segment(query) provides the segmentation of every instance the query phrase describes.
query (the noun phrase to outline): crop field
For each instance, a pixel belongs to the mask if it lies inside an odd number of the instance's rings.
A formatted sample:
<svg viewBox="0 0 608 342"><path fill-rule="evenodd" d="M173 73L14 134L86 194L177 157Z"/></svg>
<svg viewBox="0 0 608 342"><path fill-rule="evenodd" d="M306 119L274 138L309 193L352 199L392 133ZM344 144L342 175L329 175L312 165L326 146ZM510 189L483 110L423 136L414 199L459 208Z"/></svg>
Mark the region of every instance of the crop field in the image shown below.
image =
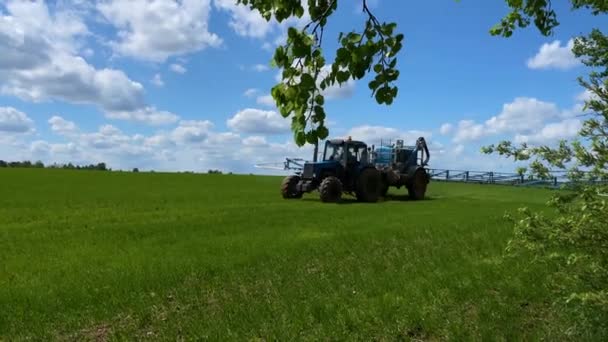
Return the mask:
<svg viewBox="0 0 608 342"><path fill-rule="evenodd" d="M191 340L195 339L224 340L526 340L559 338L565 328L561 318L548 304L551 295L544 285L545 270L532 267L524 258L502 258L507 241L512 234L512 226L502 215L523 205L541 209L549 195L549 190L497 186L431 182L425 201L408 201L403 190L391 188L388 200L371 205L348 200L336 205L320 203L317 193L307 194L300 200L283 200L278 192L282 177L263 176L109 172L31 169L0 169L0 340Z"/></svg>

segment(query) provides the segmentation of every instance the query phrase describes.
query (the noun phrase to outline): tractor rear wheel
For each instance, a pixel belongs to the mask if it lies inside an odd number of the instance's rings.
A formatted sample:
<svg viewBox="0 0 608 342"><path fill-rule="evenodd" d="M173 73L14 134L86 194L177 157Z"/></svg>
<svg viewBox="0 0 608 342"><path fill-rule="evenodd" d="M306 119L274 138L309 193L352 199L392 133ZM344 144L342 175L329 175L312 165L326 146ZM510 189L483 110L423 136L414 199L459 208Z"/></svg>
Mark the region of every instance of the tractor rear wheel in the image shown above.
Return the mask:
<svg viewBox="0 0 608 342"><path fill-rule="evenodd" d="M380 184L380 196L385 197L386 197L387 194L389 189L388 179L387 181L386 176L383 176Z"/></svg>
<svg viewBox="0 0 608 342"><path fill-rule="evenodd" d="M281 192L284 199L298 199L302 197L302 192L297 190L297 185L300 180L300 176L293 175L285 178L281 185Z"/></svg>
<svg viewBox="0 0 608 342"><path fill-rule="evenodd" d="M340 201L342 194L342 184L338 178L334 176L329 176L324 178L319 187L320 198L322 202L336 202Z"/></svg>
<svg viewBox="0 0 608 342"><path fill-rule="evenodd" d="M356 196L359 201L368 202L377 202L380 195L382 184L382 178L380 173L381 172L374 168L369 168L362 170L357 180L356 189Z"/></svg>
<svg viewBox="0 0 608 342"><path fill-rule="evenodd" d="M428 178L426 172L423 168L418 168L414 173L411 185L407 187L408 189L409 197L414 200L420 200L424 199L427 186L428 182Z"/></svg>

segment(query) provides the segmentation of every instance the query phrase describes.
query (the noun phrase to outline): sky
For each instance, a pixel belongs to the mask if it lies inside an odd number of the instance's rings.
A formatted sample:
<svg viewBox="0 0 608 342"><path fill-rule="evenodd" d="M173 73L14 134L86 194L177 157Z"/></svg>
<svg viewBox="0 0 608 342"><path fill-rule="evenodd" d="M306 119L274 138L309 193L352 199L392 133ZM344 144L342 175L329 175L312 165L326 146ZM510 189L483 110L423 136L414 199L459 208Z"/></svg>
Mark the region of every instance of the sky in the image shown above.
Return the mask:
<svg viewBox="0 0 608 342"><path fill-rule="evenodd" d="M269 64L275 47L285 39L287 27L307 24L307 16L280 23L269 21L233 0L103 0L0 1L0 159L85 164L104 162L112 169L203 172L212 169L238 173L275 173L254 166L261 163L281 162L287 157L313 158L311 145L299 148L293 143L289 120L280 117L269 94L280 73ZM397 30L405 35L404 46L397 59L400 73L398 98L389 106L376 104L367 85L369 77L330 88L325 92L330 137L347 137L376 144L382 139L403 139L411 145L419 135L425 137L431 148L430 168L512 172L517 164L501 157L480 154L480 147L506 139L533 144L554 144L560 139L574 138L581 124L582 105L588 95L576 80L588 71L571 53L573 38L608 24L605 18L591 16L586 10L571 11L566 1L554 5L561 24L550 37L544 37L533 27L518 31L510 38L493 37L487 31L509 11L503 0L434 0L424 1L376 0L369 3L379 20L398 22ZM361 10L361 1L341 0L337 12L328 22L323 44L328 62L333 59L339 31L362 30L366 17Z"/></svg>

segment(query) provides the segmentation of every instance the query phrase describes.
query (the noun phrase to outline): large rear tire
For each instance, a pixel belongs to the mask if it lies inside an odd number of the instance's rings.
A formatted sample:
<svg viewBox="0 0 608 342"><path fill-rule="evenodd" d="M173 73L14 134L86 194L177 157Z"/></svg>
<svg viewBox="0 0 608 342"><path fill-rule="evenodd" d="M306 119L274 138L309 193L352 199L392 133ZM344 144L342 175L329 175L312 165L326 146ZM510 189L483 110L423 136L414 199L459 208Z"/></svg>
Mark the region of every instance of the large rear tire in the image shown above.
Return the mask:
<svg viewBox="0 0 608 342"><path fill-rule="evenodd" d="M281 185L281 192L284 199L298 199L302 197L302 192L297 190L297 185L300 180L300 176L293 175L285 178Z"/></svg>
<svg viewBox="0 0 608 342"><path fill-rule="evenodd" d="M324 178L319 187L320 198L322 202L338 202L341 200L342 192L342 184L339 179L334 176L329 176Z"/></svg>
<svg viewBox="0 0 608 342"><path fill-rule="evenodd" d="M418 168L414 173L411 185L408 186L408 190L409 196L412 200L420 200L424 199L427 186L429 180L425 170L422 168Z"/></svg>
<svg viewBox="0 0 608 342"><path fill-rule="evenodd" d="M382 178L380 188L380 196L385 198L388 192L389 188L388 180L386 178L386 176L382 176Z"/></svg>
<svg viewBox="0 0 608 342"><path fill-rule="evenodd" d="M374 168L368 168L363 170L362 170L357 180L356 189L356 196L359 201L366 202L377 202L380 195L382 184L382 179L380 171Z"/></svg>

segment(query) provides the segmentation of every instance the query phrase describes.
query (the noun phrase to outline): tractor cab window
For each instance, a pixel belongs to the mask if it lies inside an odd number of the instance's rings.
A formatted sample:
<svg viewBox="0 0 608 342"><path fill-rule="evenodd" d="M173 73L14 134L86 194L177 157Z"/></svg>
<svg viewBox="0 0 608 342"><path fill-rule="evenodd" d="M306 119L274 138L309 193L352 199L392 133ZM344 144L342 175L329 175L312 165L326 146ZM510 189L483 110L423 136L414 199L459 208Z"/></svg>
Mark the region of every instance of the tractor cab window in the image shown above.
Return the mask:
<svg viewBox="0 0 608 342"><path fill-rule="evenodd" d="M347 161L348 163L361 162L359 163L368 161L367 160L367 151L365 147L365 146L356 145L352 145L348 147Z"/></svg>
<svg viewBox="0 0 608 342"><path fill-rule="evenodd" d="M344 150L342 145L327 144L326 147L324 158L325 161L330 161L335 160L339 161L342 160L344 154Z"/></svg>
<svg viewBox="0 0 608 342"><path fill-rule="evenodd" d="M349 163L353 163L359 160L358 149L356 146L350 146L348 147L347 162Z"/></svg>

